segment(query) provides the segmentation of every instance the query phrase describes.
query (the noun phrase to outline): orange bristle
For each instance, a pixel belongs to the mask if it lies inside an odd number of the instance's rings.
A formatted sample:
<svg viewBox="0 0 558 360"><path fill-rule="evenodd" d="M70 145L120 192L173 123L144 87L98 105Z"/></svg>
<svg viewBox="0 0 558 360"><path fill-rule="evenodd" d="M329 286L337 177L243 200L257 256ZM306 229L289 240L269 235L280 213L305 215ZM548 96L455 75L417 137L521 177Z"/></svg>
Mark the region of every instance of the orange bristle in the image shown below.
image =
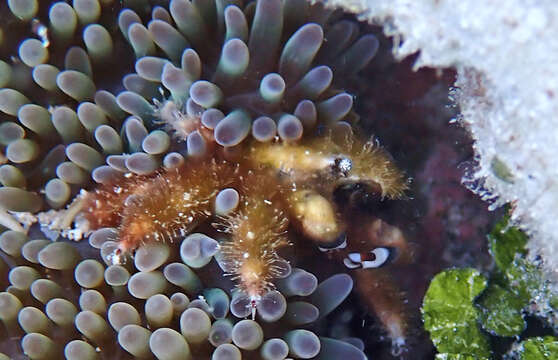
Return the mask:
<svg viewBox="0 0 558 360"><path fill-rule="evenodd" d="M336 187L345 182L368 184L379 188L382 197L396 199L403 196L408 187L408 182L405 176L395 165L387 152L373 141L364 142L356 136L351 135L336 140L332 134L312 138L302 144L274 142L261 143L255 142L251 145L249 154L247 158L256 165L263 165L281 171L293 182L311 184L316 188L330 194ZM338 162L345 159L350 166L345 169L338 168Z"/></svg>
<svg viewBox="0 0 558 360"><path fill-rule="evenodd" d="M103 185L94 191L85 195L82 215L89 223L90 230L106 227L118 227L120 250L126 252L134 250L144 242L155 241L172 241L178 237L186 235L194 226L208 218L211 214L212 201L219 190L225 187L235 179L236 165L212 159L209 163L191 161L179 168L161 170L152 175L146 176L128 175L108 185Z"/></svg>
<svg viewBox="0 0 558 360"><path fill-rule="evenodd" d="M206 220L211 214L212 201L220 189L224 188L233 181L236 166L225 162L213 160L208 164L201 162L189 162L182 167L162 171L145 183L142 193L137 193L127 199L126 204L122 211L119 232L121 244L120 248L127 251L135 249L145 242L154 241L172 241L177 238L185 236L199 223Z"/></svg>
<svg viewBox="0 0 558 360"><path fill-rule="evenodd" d="M90 230L95 230L104 227L117 227L120 222L120 216L126 199L142 188L143 183L148 182L151 177L141 176L128 176L107 184L103 184L93 191L85 194L82 215L88 221Z"/></svg>
<svg viewBox="0 0 558 360"><path fill-rule="evenodd" d="M239 282L238 286L251 297L256 299L274 286L270 283L278 274L274 262L278 260L277 249L288 244L285 234L288 221L282 198L283 189L279 183L270 182L271 177L249 171L245 176L241 177L241 203L239 209L234 215L224 218L221 224L221 230L231 234L230 240L223 243L221 249L225 263L225 267Z"/></svg>

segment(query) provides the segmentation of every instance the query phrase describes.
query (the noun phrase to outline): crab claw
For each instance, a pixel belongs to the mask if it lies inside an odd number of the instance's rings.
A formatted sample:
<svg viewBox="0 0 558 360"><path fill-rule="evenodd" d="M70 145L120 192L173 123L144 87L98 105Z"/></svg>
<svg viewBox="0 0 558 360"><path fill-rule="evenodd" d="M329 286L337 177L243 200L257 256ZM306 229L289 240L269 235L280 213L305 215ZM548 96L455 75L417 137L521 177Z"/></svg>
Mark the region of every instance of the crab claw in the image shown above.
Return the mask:
<svg viewBox="0 0 558 360"><path fill-rule="evenodd" d="M335 208L331 201L317 192L312 190L298 190L292 192L288 198L291 213L296 220L297 224L304 235L314 241L319 246L323 248L334 248L342 244L345 240L344 230L342 225L338 218Z"/></svg>

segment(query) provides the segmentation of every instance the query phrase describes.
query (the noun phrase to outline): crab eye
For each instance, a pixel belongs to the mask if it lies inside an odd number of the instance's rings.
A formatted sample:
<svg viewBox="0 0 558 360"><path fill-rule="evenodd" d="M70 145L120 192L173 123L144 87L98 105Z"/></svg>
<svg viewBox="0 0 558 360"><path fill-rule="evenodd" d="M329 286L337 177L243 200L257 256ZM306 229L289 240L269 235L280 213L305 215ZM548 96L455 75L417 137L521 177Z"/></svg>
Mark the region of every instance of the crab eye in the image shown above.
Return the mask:
<svg viewBox="0 0 558 360"><path fill-rule="evenodd" d="M334 168L334 170L342 176L348 176L352 168L352 161L350 158L346 157L340 157L335 159Z"/></svg>
<svg viewBox="0 0 558 360"><path fill-rule="evenodd" d="M364 254L358 253L349 253L347 258L344 259L344 265L350 268L355 268L361 265L363 269L373 268L377 268L383 266L390 258L391 252L389 248L379 247L369 252Z"/></svg>
<svg viewBox="0 0 558 360"><path fill-rule="evenodd" d="M366 260L362 262L363 268L376 268L381 266L385 264L389 258L390 256L390 250L387 248L380 247L371 251L371 253L375 255L375 259L371 260Z"/></svg>

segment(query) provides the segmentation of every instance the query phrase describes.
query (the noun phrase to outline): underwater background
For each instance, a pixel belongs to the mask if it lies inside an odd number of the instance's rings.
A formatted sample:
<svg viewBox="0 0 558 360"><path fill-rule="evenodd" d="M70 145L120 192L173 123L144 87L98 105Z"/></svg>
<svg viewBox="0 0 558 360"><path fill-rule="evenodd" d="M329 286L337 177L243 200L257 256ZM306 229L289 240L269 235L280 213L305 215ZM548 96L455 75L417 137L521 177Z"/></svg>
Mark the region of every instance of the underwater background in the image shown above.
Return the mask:
<svg viewBox="0 0 558 360"><path fill-rule="evenodd" d="M265 356L271 359L289 357L326 359L338 357L432 359L435 352L423 328L419 309L431 278L443 268L470 266L487 269L490 263L485 237L500 214L488 212L485 205L460 184L464 173L473 167L471 140L460 126L448 123L457 116L447 97L455 77L451 70L412 70L413 57L397 63L391 55L391 40L382 36L381 29L357 22L352 16L300 1L285 1L286 31L275 35L282 45L304 21L323 24L325 45L329 39L347 37L345 46L314 58L304 54L312 40L293 45L293 53L301 52L311 63L281 73L287 80L286 99L293 84L320 62L333 70L332 88L318 94L309 110L296 101L288 101L288 110L302 120L277 120L277 129L257 132L242 120L220 139L215 125L203 122L203 113L218 106L211 98L255 90L265 71L278 71L275 65L250 65L241 70L234 51L230 66L224 68L221 81L240 76L241 85L223 87L223 95L206 83L200 84L198 103L187 102L193 92L172 81L196 74L175 72L195 62L195 56L184 60L183 49L199 46L203 79L211 80L211 71L218 72L223 35L233 30L244 36L240 13L229 11L228 23L221 17L230 1L192 2L200 13L192 15L185 1L174 1L174 13L166 2L77 1L56 4L59 15L51 15L56 2L8 1L0 6L2 25L0 93L2 159L0 201L2 224L7 228L0 237L2 263L0 317L3 322L0 351L13 358L96 358L121 359L155 355L161 359L184 358L184 342L194 358L235 358L242 348L242 358L260 358L263 340L273 339ZM250 137L267 139L272 133L287 143L321 130L316 124L345 122L335 131L343 131L349 123L365 138L375 137L411 181L402 198L385 200L361 187L336 188L331 198L335 204L347 204L347 239L377 237L370 228L376 219L401 231L410 260L403 264L396 261L368 270L377 282L366 282L335 256L299 236L283 255L297 270L276 283L281 294L269 301L269 318L254 322L239 304L239 314L229 302L242 299L230 292L235 286L213 259L213 239L195 238L151 249L122 265L106 260L114 249L114 233L103 229L78 243L59 236L47 211L65 208L82 189L91 190L130 171L143 176L163 166L168 168L205 152L211 145L199 130L177 140L175 130L162 127L153 111L154 100L182 99L185 114L198 117L222 147L231 148L232 160L246 149L233 147ZM235 99L221 108L221 119L232 107L247 106L255 119L259 103L253 97ZM180 14L206 20L207 32L180 25ZM275 13L264 13L277 2L262 1L262 29L272 28ZM253 54L259 46L248 44L251 57L277 63L278 54ZM242 7L249 24L256 15L255 1ZM394 339L391 322L404 322L403 338ZM155 331L173 346L149 345ZM30 217L40 211L45 215L30 226L25 236L21 233ZM220 235L205 223L194 230L216 238ZM353 46L362 38L369 41L368 52ZM261 47L274 36L272 31L260 38ZM166 84L159 81L164 68L170 73ZM137 40L128 40L133 23L135 27ZM312 79L308 88L324 86ZM137 60L155 54L159 60ZM262 111L274 113L276 104ZM182 320L184 309L194 309ZM320 354L311 353L321 345Z"/></svg>

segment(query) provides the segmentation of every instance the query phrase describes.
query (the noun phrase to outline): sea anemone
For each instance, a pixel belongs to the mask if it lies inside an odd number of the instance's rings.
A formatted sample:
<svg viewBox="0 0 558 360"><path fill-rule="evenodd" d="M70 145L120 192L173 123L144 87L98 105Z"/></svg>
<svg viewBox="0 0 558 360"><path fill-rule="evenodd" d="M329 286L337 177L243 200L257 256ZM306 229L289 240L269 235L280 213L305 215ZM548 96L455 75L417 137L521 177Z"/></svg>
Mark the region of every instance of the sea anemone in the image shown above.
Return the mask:
<svg viewBox="0 0 558 360"><path fill-rule="evenodd" d="M30 240L22 233L9 230L0 235L0 246L3 251L10 251L9 262L16 264L9 272L7 291L0 293L0 317L9 335L19 338L24 333L21 343L22 351L31 359L46 359L60 357L62 350L68 359L80 359L84 356L110 358L115 352L120 353L119 346L135 357L141 358L153 354L160 359L180 359L193 357L202 359L212 353L214 359L225 359L225 354L241 352L250 357L258 347L262 358L283 359L288 353L299 358L315 357L324 343L311 330L313 324L335 309L352 290L352 280L347 274L337 274L319 283L314 275L304 270L287 268L276 282L277 290L269 292L259 301L257 320L234 320L249 317L251 310L249 298L237 291L230 296L226 289L232 288L231 282L208 274L217 271L214 264L194 267L196 261L210 262L211 258L198 249L198 258L192 257L197 245L206 248L217 242L203 234L191 234L180 245L180 260L174 257L168 244L156 243L139 249L134 259L134 266L111 265L92 258L84 258L83 247L78 251L76 244L64 241ZM90 235L90 246L105 248L115 244L110 240L111 231L102 229ZM347 354L364 358L357 348L337 340L328 340L325 349L329 346ZM206 267L212 268L200 273L194 270Z"/></svg>
<svg viewBox="0 0 558 360"><path fill-rule="evenodd" d="M186 1L172 1L168 11L158 6L146 28L132 9L121 10L118 21L123 36L108 33L109 25L94 24L101 16L100 4L94 0L75 3L75 9L65 3L55 3L49 8L50 32L39 21L34 26L41 29L42 41L32 38L21 42L18 53L22 63L2 63L5 75L0 96L0 110L9 116L17 116L19 124L8 119L2 126L2 139L8 164L2 168L1 205L6 210L35 212L41 208L39 199L24 189L44 189L49 208L61 208L89 180L88 171L96 182L106 182L127 171L139 174L152 173L162 164L171 165L181 161L180 155L198 156L210 150L211 140L231 151L251 133L260 141L271 140L277 133L284 141L295 141L303 135L303 130L314 131L316 126L332 125L351 116L352 95L329 88L334 78L357 72L374 56L379 42L370 34L359 37L357 25L350 21L328 22L331 11L317 5L311 6L305 1L291 1L284 5L271 1L250 2L245 9L219 2L200 5ZM117 53L127 53L122 37L130 43L137 58L132 67L127 69L108 58L114 48ZM36 15L38 5L21 5L24 1L9 3L13 14L24 21L30 18L22 9ZM107 62L121 71L122 85L109 76L103 67ZM171 143L167 134L159 130L162 125L188 146ZM60 41L67 50L62 58L57 54ZM21 81L20 77L33 77L34 83ZM322 46L324 35L323 25L329 40ZM28 185L25 180L31 177L36 180ZM80 28L83 36L74 39Z"/></svg>
<svg viewBox="0 0 558 360"><path fill-rule="evenodd" d="M346 356L364 357L362 350L344 341L317 337L313 325L337 307L353 289L351 277L340 273L322 281L303 269L294 269L274 252L288 243L283 209L270 209L279 222L270 226L265 207L257 208L267 200L267 179L283 176L274 189L290 182L310 196L285 196L293 212L303 236L327 239L318 245L336 247L344 227L325 236L311 211L333 205L330 198L334 188L345 182L363 182L381 196L396 198L406 189L406 182L387 154L352 134L358 116L352 111L353 97L342 90L342 77L353 75L368 64L378 49L378 41L372 34L359 35L358 25L319 5L311 5L304 0L214 1L172 0L167 7L153 6L149 23L142 25L150 8L148 1L138 1L123 9L110 1L80 0L52 3L47 13L35 0L8 0L11 28L25 30L31 27L33 36L18 43L18 57L0 62L0 108L6 120L0 126L0 144L3 150L0 172L0 224L9 229L0 235L0 245L11 267L7 291L0 294L0 316L9 333L21 338L22 351L33 360L64 355L68 358L110 358L120 347L136 358L155 356L160 359L199 358L228 359L243 356L270 359ZM187 194L178 184L193 190L196 207L180 213L180 223L173 229L161 215L176 196L169 189ZM264 255L243 260L251 250L243 242L253 231L242 232L245 217L255 219L262 238L253 253ZM44 240L32 224L38 219L43 234L54 240L60 235L75 239L89 236L88 244ZM252 258L270 265L265 277L249 279L259 265L250 263ZM282 159L308 150L318 163ZM232 234L231 239L214 231L204 220L217 214L217 228ZM241 283L236 291L230 279L222 279L217 264ZM262 168L268 169L255 183L241 180ZM199 184L204 184L207 195L201 200ZM168 242L180 240L180 253ZM330 224L340 221L332 208ZM203 233L191 233L198 225Z"/></svg>

